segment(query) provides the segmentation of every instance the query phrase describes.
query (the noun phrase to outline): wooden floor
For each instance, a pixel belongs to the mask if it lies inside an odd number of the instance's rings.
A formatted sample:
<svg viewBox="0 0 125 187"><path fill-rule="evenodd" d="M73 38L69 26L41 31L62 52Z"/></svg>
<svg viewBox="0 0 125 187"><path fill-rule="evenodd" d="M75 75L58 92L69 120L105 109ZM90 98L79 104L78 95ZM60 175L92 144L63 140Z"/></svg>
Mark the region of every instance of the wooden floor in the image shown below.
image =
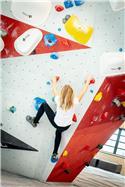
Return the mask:
<svg viewBox="0 0 125 187"><path fill-rule="evenodd" d="M50 187L48 186L57 187L55 186L62 187L125 187L125 177L121 175L112 173L111 172L107 172L103 170L91 167L86 167L75 180L74 182L69 184L59 183L47 183L41 182L34 180L30 179L20 176L9 173L5 171L2 171L1 178L1 186L4 187Z"/></svg>

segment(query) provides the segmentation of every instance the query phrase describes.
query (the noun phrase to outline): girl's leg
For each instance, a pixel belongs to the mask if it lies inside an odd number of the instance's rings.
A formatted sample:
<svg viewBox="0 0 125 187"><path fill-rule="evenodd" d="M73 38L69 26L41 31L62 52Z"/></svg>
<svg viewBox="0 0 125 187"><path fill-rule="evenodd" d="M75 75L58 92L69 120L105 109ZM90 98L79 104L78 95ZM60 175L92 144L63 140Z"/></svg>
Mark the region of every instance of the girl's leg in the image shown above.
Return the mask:
<svg viewBox="0 0 125 187"><path fill-rule="evenodd" d="M54 147L53 154L58 154L58 150L61 140L62 132L66 130L71 126L69 125L70 126L62 127L58 127L55 134L55 142Z"/></svg>
<svg viewBox="0 0 125 187"><path fill-rule="evenodd" d="M57 129L56 131L55 138L55 142L54 147L53 154L58 154L58 149L61 141L62 131L61 131Z"/></svg>
<svg viewBox="0 0 125 187"><path fill-rule="evenodd" d="M42 116L44 112L44 108L42 103L40 107L41 108L39 108L35 118L34 119L34 123L39 123L39 121Z"/></svg>
<svg viewBox="0 0 125 187"><path fill-rule="evenodd" d="M34 123L38 123L44 112L46 112L46 114L49 120L54 127L57 128L57 126L54 121L55 114L48 104L47 103L43 103L43 105L42 103L38 111L34 120Z"/></svg>

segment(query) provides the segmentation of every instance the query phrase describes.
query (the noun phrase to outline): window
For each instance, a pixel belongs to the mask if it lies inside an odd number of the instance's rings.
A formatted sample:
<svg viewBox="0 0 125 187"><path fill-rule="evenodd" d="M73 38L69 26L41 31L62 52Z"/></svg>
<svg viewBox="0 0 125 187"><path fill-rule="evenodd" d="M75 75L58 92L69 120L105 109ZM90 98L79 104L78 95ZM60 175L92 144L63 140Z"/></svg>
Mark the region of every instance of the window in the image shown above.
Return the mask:
<svg viewBox="0 0 125 187"><path fill-rule="evenodd" d="M119 129L114 132L114 133L110 138L105 144L103 147L102 151L108 152L114 154L119 155L125 157L125 129L121 128L119 128Z"/></svg>

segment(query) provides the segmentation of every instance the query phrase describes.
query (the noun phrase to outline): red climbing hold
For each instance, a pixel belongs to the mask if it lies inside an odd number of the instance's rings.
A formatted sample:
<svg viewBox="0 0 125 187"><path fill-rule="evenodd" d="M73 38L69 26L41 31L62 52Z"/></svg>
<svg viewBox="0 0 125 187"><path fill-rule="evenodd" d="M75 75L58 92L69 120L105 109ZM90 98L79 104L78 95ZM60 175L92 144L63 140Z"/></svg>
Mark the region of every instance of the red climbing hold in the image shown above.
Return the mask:
<svg viewBox="0 0 125 187"><path fill-rule="evenodd" d="M60 5L56 5L55 8L56 11L59 12L63 11L64 9L64 7Z"/></svg>
<svg viewBox="0 0 125 187"><path fill-rule="evenodd" d="M108 112L105 112L101 115L101 119L104 120L108 118Z"/></svg>
<svg viewBox="0 0 125 187"><path fill-rule="evenodd" d="M90 150L90 146L88 145L84 146L79 152L88 151Z"/></svg>
<svg viewBox="0 0 125 187"><path fill-rule="evenodd" d="M117 97L118 96L124 96L125 94L125 89L120 89L116 90Z"/></svg>
<svg viewBox="0 0 125 187"><path fill-rule="evenodd" d="M95 79L91 79L89 84L94 84L95 83Z"/></svg>
<svg viewBox="0 0 125 187"><path fill-rule="evenodd" d="M62 40L61 42L64 46L69 48L70 46L70 44L68 40L66 39L67 40Z"/></svg>
<svg viewBox="0 0 125 187"><path fill-rule="evenodd" d="M77 122L77 119L76 114L74 114L72 120L73 122Z"/></svg>

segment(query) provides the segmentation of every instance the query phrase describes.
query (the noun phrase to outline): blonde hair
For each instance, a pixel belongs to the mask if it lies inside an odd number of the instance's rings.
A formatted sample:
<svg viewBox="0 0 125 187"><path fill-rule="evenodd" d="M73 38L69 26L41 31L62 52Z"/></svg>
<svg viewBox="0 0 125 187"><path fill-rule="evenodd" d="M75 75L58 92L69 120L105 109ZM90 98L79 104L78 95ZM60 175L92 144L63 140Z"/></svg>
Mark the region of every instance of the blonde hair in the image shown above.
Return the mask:
<svg viewBox="0 0 125 187"><path fill-rule="evenodd" d="M66 110L70 109L73 105L74 94L73 90L70 85L65 85L62 89L60 93L60 106L63 110L67 111Z"/></svg>

